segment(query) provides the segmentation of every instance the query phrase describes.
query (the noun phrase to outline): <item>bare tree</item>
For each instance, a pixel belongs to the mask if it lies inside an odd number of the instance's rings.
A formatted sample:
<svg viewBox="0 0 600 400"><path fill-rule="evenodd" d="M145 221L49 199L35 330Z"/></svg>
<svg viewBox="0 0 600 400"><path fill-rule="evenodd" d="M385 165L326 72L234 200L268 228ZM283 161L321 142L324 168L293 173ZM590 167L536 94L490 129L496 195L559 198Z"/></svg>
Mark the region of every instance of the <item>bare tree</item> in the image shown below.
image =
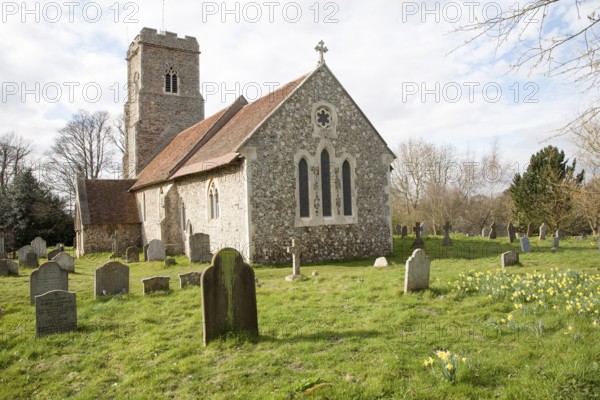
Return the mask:
<svg viewBox="0 0 600 400"><path fill-rule="evenodd" d="M25 166L27 158L32 152L31 143L32 142L12 132L0 136L0 191L4 194L8 185L21 169Z"/></svg>
<svg viewBox="0 0 600 400"><path fill-rule="evenodd" d="M594 172L598 172L598 168L600 168L600 124L597 118L593 118L591 119L587 119L577 126L571 129L574 144L578 147L579 153L585 164L591 167Z"/></svg>
<svg viewBox="0 0 600 400"><path fill-rule="evenodd" d="M111 141L118 150L123 154L124 154L126 150L125 146L126 136L125 123L124 114L122 113L113 119L113 124L115 128L110 136Z"/></svg>
<svg viewBox="0 0 600 400"><path fill-rule="evenodd" d="M47 155L48 159L46 172L50 181L54 180L55 187L61 190L66 191L71 195L75 192L74 182L76 177L82 177L86 179L98 179L104 170L109 166L112 159L111 138L113 131L109 113L105 111L99 111L92 113L80 109L66 126L58 131L58 136Z"/></svg>

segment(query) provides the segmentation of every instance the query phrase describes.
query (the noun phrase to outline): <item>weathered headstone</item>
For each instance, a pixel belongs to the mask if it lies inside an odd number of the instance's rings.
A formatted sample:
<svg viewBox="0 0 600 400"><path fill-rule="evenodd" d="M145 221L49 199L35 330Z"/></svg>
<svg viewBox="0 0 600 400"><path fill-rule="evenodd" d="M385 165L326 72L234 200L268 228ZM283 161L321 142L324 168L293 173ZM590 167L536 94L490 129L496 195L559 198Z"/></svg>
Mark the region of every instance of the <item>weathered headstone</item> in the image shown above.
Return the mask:
<svg viewBox="0 0 600 400"><path fill-rule="evenodd" d="M76 294L67 291L59 290L53 290L35 297L36 315L36 337L42 337L50 334L77 331L77 317Z"/></svg>
<svg viewBox="0 0 600 400"><path fill-rule="evenodd" d="M5 244L5 232L2 230L0 230L0 258L4 259L6 257Z"/></svg>
<svg viewBox="0 0 600 400"><path fill-rule="evenodd" d="M210 252L210 239L209 235L201 233L196 233L196 234L189 236L189 256L190 262L199 262L203 263L212 261L212 255Z"/></svg>
<svg viewBox="0 0 600 400"><path fill-rule="evenodd" d="M501 267L504 268L510 266L517 265L519 262L519 253L517 252L510 251L508 252L502 253L501 258Z"/></svg>
<svg viewBox="0 0 600 400"><path fill-rule="evenodd" d="M564 233L561 229L557 229L557 230L554 235L554 237L558 237L560 239L564 239Z"/></svg>
<svg viewBox="0 0 600 400"><path fill-rule="evenodd" d="M19 276L19 272L18 265L10 260L6 259L2 259L4 260L0 260L0 276L8 276L12 275L15 276Z"/></svg>
<svg viewBox="0 0 600 400"><path fill-rule="evenodd" d="M34 251L29 251L26 255L25 260L25 264L23 265L27 268L37 268L39 265L38 254Z"/></svg>
<svg viewBox="0 0 600 400"><path fill-rule="evenodd" d="M25 264L27 252L33 251L33 248L29 245L28 245L21 247L18 251L18 262L20 266L24 266Z"/></svg>
<svg viewBox="0 0 600 400"><path fill-rule="evenodd" d="M525 236L520 239L520 243L521 249L523 253L530 253L531 251L531 247L529 239L529 237Z"/></svg>
<svg viewBox="0 0 600 400"><path fill-rule="evenodd" d="M75 273L75 258L68 254L69 253L61 252L52 259L52 260L60 265L60 267L70 273Z"/></svg>
<svg viewBox="0 0 600 400"><path fill-rule="evenodd" d="M189 286L201 286L201 277L202 273L198 272L192 272L185 274L181 274L179 275L180 281L180 288L182 289Z"/></svg>
<svg viewBox="0 0 600 400"><path fill-rule="evenodd" d="M397 235L401 235L402 229L401 225L397 224L399 225L396 225L394 229L394 233Z"/></svg>
<svg viewBox="0 0 600 400"><path fill-rule="evenodd" d="M556 236L554 237L553 238L553 247L554 249L558 249L560 246L560 237Z"/></svg>
<svg viewBox="0 0 600 400"><path fill-rule="evenodd" d="M544 223L542 223L541 227L540 225L539 236L539 240L544 240L546 239L547 229L547 225Z"/></svg>
<svg viewBox="0 0 600 400"><path fill-rule="evenodd" d="M374 267L388 267L389 265L387 260L386 257L379 257L381 258L377 258L374 263Z"/></svg>
<svg viewBox="0 0 600 400"><path fill-rule="evenodd" d="M149 245L147 244L143 246L143 255L145 263L147 260L148 262L148 251Z"/></svg>
<svg viewBox="0 0 600 400"><path fill-rule="evenodd" d="M203 341L205 346L220 335L229 331L238 332L244 331L253 335L258 335L258 322L256 296L255 277L254 271L249 265L244 263L243 259L239 252L230 248L226 248L219 251L213 258L212 265L203 272L201 280L203 323Z"/></svg>
<svg viewBox="0 0 600 400"><path fill-rule="evenodd" d="M126 249L126 262L128 263L139 262L139 249L136 247L131 246Z"/></svg>
<svg viewBox="0 0 600 400"><path fill-rule="evenodd" d="M169 291L170 276L160 276L158 277L154 277L142 279L143 287L143 293L146 294L153 292L160 291Z"/></svg>
<svg viewBox="0 0 600 400"><path fill-rule="evenodd" d="M515 228L514 227L512 223L513 222L510 222L507 228L507 230L509 241L512 244L516 238Z"/></svg>
<svg viewBox="0 0 600 400"><path fill-rule="evenodd" d="M112 257L115 258L123 258L126 249L125 246L119 238L115 238L113 241L112 246Z"/></svg>
<svg viewBox="0 0 600 400"><path fill-rule="evenodd" d="M401 238L404 239L407 235L408 237L408 228L405 224L402 228L401 234Z"/></svg>
<svg viewBox="0 0 600 400"><path fill-rule="evenodd" d="M534 232L533 229L533 222L530 222L527 227L527 235L528 237L532 237Z"/></svg>
<svg viewBox="0 0 600 400"><path fill-rule="evenodd" d="M422 223L421 226L421 236L423 236L423 237L428 235L428 229L426 224L424 223Z"/></svg>
<svg viewBox="0 0 600 400"><path fill-rule="evenodd" d="M285 280L289 282L293 281L297 279L301 279L302 277L300 270L300 266L301 262L300 258L302 251L302 247L300 241L296 239L292 239L292 246L287 247L287 252L292 254L292 261L293 267L291 275L286 276Z"/></svg>
<svg viewBox="0 0 600 400"><path fill-rule="evenodd" d="M488 237L489 233L488 229L487 228L483 228L482 231L481 236L484 237Z"/></svg>
<svg viewBox="0 0 600 400"><path fill-rule="evenodd" d="M406 262L404 288L404 295L411 291L425 289L429 287L430 269L430 258L428 257L423 249L416 249Z"/></svg>
<svg viewBox="0 0 600 400"><path fill-rule="evenodd" d="M148 261L152 261L157 260L164 261L166 257L165 247L163 243L159 239L154 239L148 243L148 248L147 253Z"/></svg>
<svg viewBox="0 0 600 400"><path fill-rule="evenodd" d="M494 220L490 227L490 232L488 236L488 239L492 240L497 238L497 225L495 221Z"/></svg>
<svg viewBox="0 0 600 400"><path fill-rule="evenodd" d="M33 249L37 254L39 258L46 257L47 253L47 250L46 241L40 237L36 237L31 243L31 245Z"/></svg>
<svg viewBox="0 0 600 400"><path fill-rule="evenodd" d="M37 270L33 271L30 277L30 303L35 305L35 296L37 296L51 291L58 290L68 291L68 272L64 270L55 262L50 261L41 265Z"/></svg>
<svg viewBox="0 0 600 400"><path fill-rule="evenodd" d="M413 227L414 234L415 232L416 237L412 244L412 248L415 249L423 249L424 247L424 242L421 237L421 227L420 222L416 222L414 229Z"/></svg>
<svg viewBox="0 0 600 400"><path fill-rule="evenodd" d="M55 249L50 251L47 253L47 259L50 260L51 260L61 252L59 249Z"/></svg>
<svg viewBox="0 0 600 400"><path fill-rule="evenodd" d="M97 297L103 295L123 293L129 293L129 267L119 262L111 261L98 268L95 270L94 287L94 296Z"/></svg>
<svg viewBox="0 0 600 400"><path fill-rule="evenodd" d="M443 228L444 230L444 238L442 241L442 245L445 246L449 246L453 243L451 238L450 237L450 232L452 228L452 227L449 221L447 221Z"/></svg>
<svg viewBox="0 0 600 400"><path fill-rule="evenodd" d="M172 266L177 265L177 262L175 258L166 257L164 261L166 267L167 266Z"/></svg>

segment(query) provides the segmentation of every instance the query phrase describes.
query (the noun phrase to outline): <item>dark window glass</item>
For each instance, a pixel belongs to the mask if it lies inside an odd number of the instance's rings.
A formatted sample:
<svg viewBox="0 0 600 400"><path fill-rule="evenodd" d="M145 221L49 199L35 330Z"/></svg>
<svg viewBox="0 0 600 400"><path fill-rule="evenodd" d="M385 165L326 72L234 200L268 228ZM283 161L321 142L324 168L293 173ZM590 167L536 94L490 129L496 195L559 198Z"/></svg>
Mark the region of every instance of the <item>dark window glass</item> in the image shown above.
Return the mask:
<svg viewBox="0 0 600 400"><path fill-rule="evenodd" d="M299 165L299 191L300 213L300 217L310 217L309 204L309 193L308 170L308 165L306 159L301 159Z"/></svg>
<svg viewBox="0 0 600 400"><path fill-rule="evenodd" d="M321 175L323 210L323 216L328 217L332 216L331 201L330 171L330 160L328 152L325 149L321 154Z"/></svg>

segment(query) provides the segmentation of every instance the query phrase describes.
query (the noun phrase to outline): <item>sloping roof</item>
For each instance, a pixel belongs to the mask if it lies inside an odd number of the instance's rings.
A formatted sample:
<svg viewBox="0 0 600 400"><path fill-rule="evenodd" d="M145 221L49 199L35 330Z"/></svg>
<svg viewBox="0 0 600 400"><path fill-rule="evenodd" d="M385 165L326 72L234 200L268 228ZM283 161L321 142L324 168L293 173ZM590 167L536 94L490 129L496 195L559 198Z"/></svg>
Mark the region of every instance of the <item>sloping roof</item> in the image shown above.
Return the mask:
<svg viewBox="0 0 600 400"><path fill-rule="evenodd" d="M243 97L238 98L231 106L202 121L177 135L140 173L135 184L130 189L134 190L174 178L209 170L229 163L237 158L237 150L247 137L251 133L306 79L308 75L304 75L275 91L249 104Z"/></svg>
<svg viewBox="0 0 600 400"><path fill-rule="evenodd" d="M134 194L128 191L136 180L88 180L78 179L77 184L77 193L79 204L79 211L81 215L81 222L84 225L97 224L131 224L140 223L137 206Z"/></svg>

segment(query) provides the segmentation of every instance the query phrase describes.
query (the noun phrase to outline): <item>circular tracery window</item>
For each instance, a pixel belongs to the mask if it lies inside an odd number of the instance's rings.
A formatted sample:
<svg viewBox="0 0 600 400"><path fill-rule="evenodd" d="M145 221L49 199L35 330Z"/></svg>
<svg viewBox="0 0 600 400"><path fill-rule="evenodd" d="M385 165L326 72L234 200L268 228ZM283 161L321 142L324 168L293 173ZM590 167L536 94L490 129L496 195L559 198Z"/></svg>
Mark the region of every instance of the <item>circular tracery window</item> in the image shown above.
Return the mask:
<svg viewBox="0 0 600 400"><path fill-rule="evenodd" d="M331 112L328 108L324 107L319 107L316 111L316 122L319 126L323 128L327 128L331 126L332 122L332 116Z"/></svg>

